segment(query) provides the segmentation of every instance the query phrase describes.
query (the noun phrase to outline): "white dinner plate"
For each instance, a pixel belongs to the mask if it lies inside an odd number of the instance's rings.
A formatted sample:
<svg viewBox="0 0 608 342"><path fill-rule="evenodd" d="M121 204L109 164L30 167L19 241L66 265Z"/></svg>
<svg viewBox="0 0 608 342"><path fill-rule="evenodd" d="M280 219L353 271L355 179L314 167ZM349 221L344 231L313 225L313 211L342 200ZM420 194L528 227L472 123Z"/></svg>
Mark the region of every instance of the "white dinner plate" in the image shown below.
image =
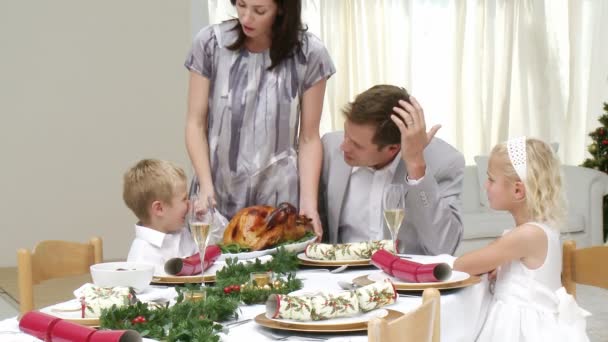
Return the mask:
<svg viewBox="0 0 608 342"><path fill-rule="evenodd" d="M349 317L344 317L325 320L313 321L301 321L281 319L276 319L268 318L264 312L255 317L254 321L258 324L265 327L282 330L286 330L308 332L338 332L361 331L367 330L367 325L369 320L375 317L383 317L390 321L403 315L404 314L396 310L384 309L378 309L370 312L355 316Z"/></svg>
<svg viewBox="0 0 608 342"><path fill-rule="evenodd" d="M82 325L95 327L99 326L99 317L82 318L81 305L80 300L75 299L61 303L52 306L41 310L43 312L50 315L64 319L64 320Z"/></svg>
<svg viewBox="0 0 608 342"><path fill-rule="evenodd" d="M449 280L437 282L433 282L415 283L409 282L390 276L382 271L377 271L366 275L360 276L353 279L353 283L360 286L365 286L377 281L385 279L390 279L395 287L396 291L421 291L427 288L446 289L453 289L466 287L474 285L481 281L480 277L476 276L471 276L467 273L456 271L452 271L452 274Z"/></svg>

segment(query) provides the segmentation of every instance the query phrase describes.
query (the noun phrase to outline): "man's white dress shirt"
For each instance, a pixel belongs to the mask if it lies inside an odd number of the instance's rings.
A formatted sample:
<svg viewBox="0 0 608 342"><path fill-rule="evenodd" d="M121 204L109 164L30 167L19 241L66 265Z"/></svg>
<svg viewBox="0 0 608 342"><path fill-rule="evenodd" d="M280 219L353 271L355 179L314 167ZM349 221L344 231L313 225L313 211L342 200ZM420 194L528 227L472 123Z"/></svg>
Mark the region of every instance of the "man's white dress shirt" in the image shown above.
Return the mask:
<svg viewBox="0 0 608 342"><path fill-rule="evenodd" d="M391 163L379 170L367 167L353 167L349 183L344 196L345 200L340 217L338 239L340 243L376 240L382 240L384 236L384 227L382 209L382 199L385 186L391 183L398 165L401 158L401 153L398 153Z"/></svg>
<svg viewBox="0 0 608 342"><path fill-rule="evenodd" d="M199 249L187 228L183 228L178 232L170 234L163 233L153 229L138 225L135 225L135 236L128 254L127 261L134 262L151 264L155 266L155 275L165 275L164 265L167 260L177 257L187 257L197 253Z"/></svg>

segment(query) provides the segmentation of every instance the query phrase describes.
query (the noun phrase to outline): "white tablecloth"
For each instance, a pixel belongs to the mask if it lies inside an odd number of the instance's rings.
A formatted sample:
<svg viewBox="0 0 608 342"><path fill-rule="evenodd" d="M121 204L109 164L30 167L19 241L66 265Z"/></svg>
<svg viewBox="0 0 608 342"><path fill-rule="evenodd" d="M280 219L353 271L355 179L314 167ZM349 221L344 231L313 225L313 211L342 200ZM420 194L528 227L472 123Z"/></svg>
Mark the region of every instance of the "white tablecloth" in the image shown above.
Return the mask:
<svg viewBox="0 0 608 342"><path fill-rule="evenodd" d="M488 282L484 276L480 283L466 288L443 291L441 297L441 342L470 342L474 340L482 325L487 313L487 309L491 300L491 295L488 290ZM230 342L253 341L272 341L283 336L292 335L288 341L311 341L311 338L321 338L336 342L342 341L363 342L368 340L365 332L339 335L335 334L302 334L298 332L275 330L262 327L252 321L228 329L226 335L222 336L222 341ZM341 273L333 274L323 269L311 269L299 271L297 276L302 279L305 291L340 291L337 281L341 280L351 282L354 278L377 271L373 269L359 269L352 267ZM19 333L17 319L14 317L0 322L0 341L12 342L39 341L31 336ZM405 312L411 311L422 303L421 297L399 297L396 303L386 308ZM251 319L266 310L264 305L241 306L238 320ZM426 257L421 260L417 257L418 261L440 261L432 259L436 257Z"/></svg>
<svg viewBox="0 0 608 342"><path fill-rule="evenodd" d="M441 296L441 342L473 342L485 319L491 298L488 288L488 282L484 276L481 282L475 285L465 288L446 291ZM337 280L350 281L359 276L368 274L375 271L354 269L333 275L327 272L302 271L297 276L304 279L304 288L308 291L322 290L327 291L340 291ZM249 339L253 341L272 341L272 337L267 333L281 334L281 331L264 328L253 322L250 322L230 329L225 341L235 342ZM421 297L416 298L406 297L399 297L396 303L386 308L406 312L411 311L422 303ZM363 342L368 340L365 332L358 334L351 333L343 337L333 334L322 334L316 335L308 334L304 336L318 336L334 342L342 341ZM238 320L252 318L265 311L265 306L260 305L242 307L242 315ZM284 335L298 333L284 331ZM297 338L289 338L291 342ZM303 337L302 341L307 341Z"/></svg>

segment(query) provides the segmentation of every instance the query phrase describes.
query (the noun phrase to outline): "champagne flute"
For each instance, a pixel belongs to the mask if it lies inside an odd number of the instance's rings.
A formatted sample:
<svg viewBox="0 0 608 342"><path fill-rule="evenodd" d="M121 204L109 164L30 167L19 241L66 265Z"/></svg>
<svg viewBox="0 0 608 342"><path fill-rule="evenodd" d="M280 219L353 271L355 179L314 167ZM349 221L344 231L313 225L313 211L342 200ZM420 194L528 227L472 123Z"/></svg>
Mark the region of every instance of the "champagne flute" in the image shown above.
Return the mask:
<svg viewBox="0 0 608 342"><path fill-rule="evenodd" d="M198 204L199 198L197 194L191 198L189 210L189 224L192 235L198 247L201 265L201 278L204 273L204 258L206 249L210 235L210 233L213 223L213 216L212 210L201 210ZM205 287L204 279L201 279L201 288Z"/></svg>
<svg viewBox="0 0 608 342"><path fill-rule="evenodd" d="M397 236L405 215L405 187L401 184L390 184L385 187L383 195L383 214L385 222L391 234L391 236L395 253L398 253L397 244Z"/></svg>

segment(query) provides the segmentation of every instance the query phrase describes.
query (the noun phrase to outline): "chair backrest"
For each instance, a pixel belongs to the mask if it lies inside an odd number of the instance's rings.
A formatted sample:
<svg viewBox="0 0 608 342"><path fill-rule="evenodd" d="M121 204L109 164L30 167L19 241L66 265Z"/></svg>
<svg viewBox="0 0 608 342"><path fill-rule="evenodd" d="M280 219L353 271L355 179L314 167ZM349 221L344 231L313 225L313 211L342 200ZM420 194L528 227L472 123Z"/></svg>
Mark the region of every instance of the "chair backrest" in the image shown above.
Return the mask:
<svg viewBox="0 0 608 342"><path fill-rule="evenodd" d="M373 318L368 324L368 342L405 342L409 341L422 342L440 342L440 294L438 289L430 288L423 291L423 303L413 311L389 322L383 318Z"/></svg>
<svg viewBox="0 0 608 342"><path fill-rule="evenodd" d="M604 288L608 290L608 269L605 265L608 260L608 246L598 246L576 249L576 242L572 240L564 241L563 251L562 283L568 293L575 297L576 295L576 283Z"/></svg>
<svg viewBox="0 0 608 342"><path fill-rule="evenodd" d="M32 252L26 249L18 249L17 254L20 313L23 314L34 309L33 290L33 286L43 281L51 279L85 274L90 272L90 265L102 262L103 257L102 253L102 240L98 237L93 237L86 243L52 240L43 241L37 244Z"/></svg>

